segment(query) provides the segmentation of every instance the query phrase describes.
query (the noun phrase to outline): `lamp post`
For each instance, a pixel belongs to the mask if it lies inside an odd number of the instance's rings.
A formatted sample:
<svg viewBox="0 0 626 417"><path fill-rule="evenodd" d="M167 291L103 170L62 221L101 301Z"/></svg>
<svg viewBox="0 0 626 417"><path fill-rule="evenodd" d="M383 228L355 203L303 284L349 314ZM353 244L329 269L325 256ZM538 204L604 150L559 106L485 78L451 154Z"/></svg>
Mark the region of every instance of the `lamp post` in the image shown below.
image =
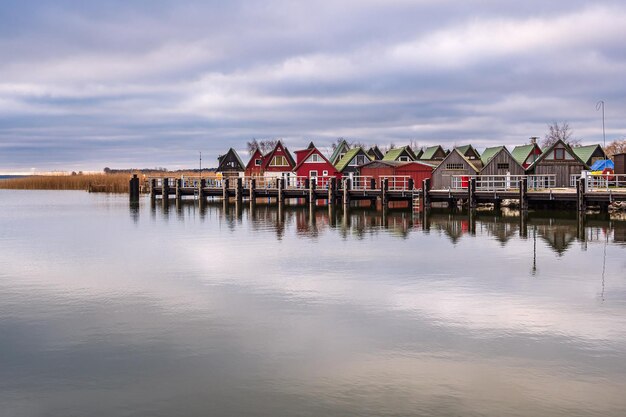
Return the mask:
<svg viewBox="0 0 626 417"><path fill-rule="evenodd" d="M200 175L200 179L202 179L202 155L200 150L199 153L199 163Z"/></svg>
<svg viewBox="0 0 626 417"><path fill-rule="evenodd" d="M596 109L597 111L601 110L602 112L602 122L603 142L603 148L606 149L605 127L605 103L603 100L599 100L596 105ZM604 159L606 162L606 154L605 152ZM606 167L606 163L605 161L605 165Z"/></svg>

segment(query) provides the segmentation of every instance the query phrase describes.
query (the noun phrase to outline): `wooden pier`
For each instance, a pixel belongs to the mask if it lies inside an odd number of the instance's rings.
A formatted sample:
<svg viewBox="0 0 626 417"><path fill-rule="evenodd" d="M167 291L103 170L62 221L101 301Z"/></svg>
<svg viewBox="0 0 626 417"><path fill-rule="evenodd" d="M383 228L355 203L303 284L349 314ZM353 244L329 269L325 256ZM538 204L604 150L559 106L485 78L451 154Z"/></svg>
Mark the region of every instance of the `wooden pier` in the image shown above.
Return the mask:
<svg viewBox="0 0 626 417"><path fill-rule="evenodd" d="M328 205L349 205L353 201L370 201L373 206L378 200L384 208L393 201L405 201L412 210L416 205L428 208L434 203L445 203L451 208L463 203L471 209L483 203L491 203L497 207L505 200L518 200L520 209L525 210L532 206L540 206L546 208L566 205L574 207L579 212L585 211L588 206L598 206L602 209L608 208L609 204L616 201L626 201L626 176L596 177L572 178L573 188L555 188L553 178L549 175L522 175L518 176L484 176L453 178L451 187L444 189L431 189L430 179L424 180L422 184L414 184L410 177L398 176L376 178L365 176L355 176L348 178L320 177L311 179L303 177L268 178L264 177L234 177L221 179L209 178L192 178L164 177L148 179L151 198L159 197L165 201L171 198L179 199L190 197L203 202L209 199L236 200L239 204L245 200L254 205L257 198L267 198L281 204L287 199L299 199L314 205L317 200L325 200ZM139 197L139 182L137 178L132 178L130 184L131 200Z"/></svg>

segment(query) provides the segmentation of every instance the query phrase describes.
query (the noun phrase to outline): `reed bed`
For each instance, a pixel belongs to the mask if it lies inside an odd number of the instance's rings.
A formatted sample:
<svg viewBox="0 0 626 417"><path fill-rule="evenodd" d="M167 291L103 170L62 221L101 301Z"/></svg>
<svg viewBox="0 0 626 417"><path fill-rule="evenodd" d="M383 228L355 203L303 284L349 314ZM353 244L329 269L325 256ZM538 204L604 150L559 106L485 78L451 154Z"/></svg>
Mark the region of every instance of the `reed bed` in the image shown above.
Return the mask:
<svg viewBox="0 0 626 417"><path fill-rule="evenodd" d="M56 175L40 175L0 180L0 189L43 190L82 190L92 192L125 193L129 193L129 181L132 175L128 173L104 173L100 174L89 174L67 175L60 176ZM186 177L198 177L200 173L191 171L180 171L178 172L155 173L143 174L139 172L137 174L140 179L140 188L143 193L149 191L148 177L179 177L183 175ZM209 178L215 175L214 173L205 173L201 174L205 178Z"/></svg>

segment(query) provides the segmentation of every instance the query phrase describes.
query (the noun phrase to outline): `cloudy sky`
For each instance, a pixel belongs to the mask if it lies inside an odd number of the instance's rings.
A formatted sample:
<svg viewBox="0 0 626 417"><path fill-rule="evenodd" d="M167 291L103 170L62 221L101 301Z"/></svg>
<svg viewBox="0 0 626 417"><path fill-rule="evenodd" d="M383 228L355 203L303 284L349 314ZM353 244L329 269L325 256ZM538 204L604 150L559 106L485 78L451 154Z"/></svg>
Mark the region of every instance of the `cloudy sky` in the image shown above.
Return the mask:
<svg viewBox="0 0 626 417"><path fill-rule="evenodd" d="M137 1L2 0L0 10L0 172L61 169L99 170L106 166L118 168L164 166L171 169L196 166L200 150L206 165L215 165L215 158L231 146L245 154L245 142L253 138L282 138L293 151L312 140L323 149L339 136L369 144L473 144L479 148L499 144L515 145L544 134L549 122L567 120L583 143L602 142L601 115L594 107L599 99L606 102L607 141L626 136L626 4L622 1L532 1L361 0L300 2L274 1Z"/></svg>

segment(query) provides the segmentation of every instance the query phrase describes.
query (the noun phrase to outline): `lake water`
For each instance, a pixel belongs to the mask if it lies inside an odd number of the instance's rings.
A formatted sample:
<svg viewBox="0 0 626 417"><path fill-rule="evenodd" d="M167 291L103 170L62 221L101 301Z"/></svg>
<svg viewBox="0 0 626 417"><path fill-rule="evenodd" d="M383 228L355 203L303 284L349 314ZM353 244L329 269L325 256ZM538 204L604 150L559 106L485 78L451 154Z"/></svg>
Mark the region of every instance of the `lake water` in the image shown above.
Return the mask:
<svg viewBox="0 0 626 417"><path fill-rule="evenodd" d="M128 197L77 192L0 191L0 415L4 417L63 416L626 416L626 222L589 217L583 222L569 217L530 213L528 218L433 211L429 215L352 209L346 214L322 206L311 212L308 207L242 206L209 203L202 211L193 201L166 209L144 197L138 207L129 207Z"/></svg>

